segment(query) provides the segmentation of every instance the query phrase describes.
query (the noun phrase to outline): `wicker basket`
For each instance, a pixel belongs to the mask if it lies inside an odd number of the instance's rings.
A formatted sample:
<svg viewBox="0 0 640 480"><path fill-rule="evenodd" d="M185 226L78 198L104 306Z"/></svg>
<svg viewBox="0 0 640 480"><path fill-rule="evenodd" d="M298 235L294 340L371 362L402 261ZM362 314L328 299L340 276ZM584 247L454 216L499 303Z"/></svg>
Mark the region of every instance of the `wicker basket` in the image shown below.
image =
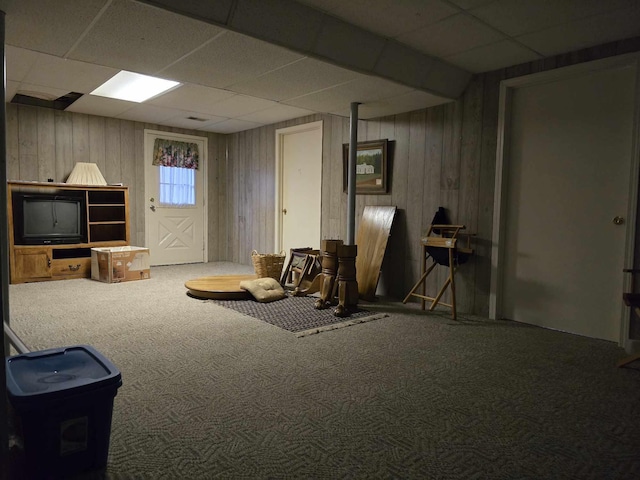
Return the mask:
<svg viewBox="0 0 640 480"><path fill-rule="evenodd" d="M255 272L259 278L263 278L270 277L280 281L280 277L282 272L286 255L284 251L279 254L260 254L254 249L251 254Z"/></svg>

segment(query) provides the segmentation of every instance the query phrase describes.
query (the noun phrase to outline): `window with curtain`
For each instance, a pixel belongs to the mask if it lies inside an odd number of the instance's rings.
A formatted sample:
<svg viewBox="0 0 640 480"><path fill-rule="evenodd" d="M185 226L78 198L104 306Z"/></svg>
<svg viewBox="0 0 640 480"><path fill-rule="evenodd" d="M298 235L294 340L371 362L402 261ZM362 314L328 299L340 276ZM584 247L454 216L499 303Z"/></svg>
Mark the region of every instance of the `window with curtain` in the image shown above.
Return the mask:
<svg viewBox="0 0 640 480"><path fill-rule="evenodd" d="M195 206L195 177L199 161L198 146L194 143L174 141L157 138L154 143L153 165L159 166L159 206L181 207Z"/></svg>
<svg viewBox="0 0 640 480"><path fill-rule="evenodd" d="M195 169L189 169L185 168L160 166L159 185L159 204L163 206L182 207L195 206Z"/></svg>

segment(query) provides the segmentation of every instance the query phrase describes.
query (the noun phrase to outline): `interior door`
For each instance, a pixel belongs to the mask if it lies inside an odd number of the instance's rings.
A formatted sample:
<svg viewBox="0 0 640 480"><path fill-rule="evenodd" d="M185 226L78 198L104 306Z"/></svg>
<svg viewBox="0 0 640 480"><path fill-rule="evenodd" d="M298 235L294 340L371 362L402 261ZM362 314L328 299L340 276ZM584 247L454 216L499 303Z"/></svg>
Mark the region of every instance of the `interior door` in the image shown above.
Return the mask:
<svg viewBox="0 0 640 480"><path fill-rule="evenodd" d="M322 122L312 123L284 129L280 129L276 131L279 163L280 179L279 210L276 215L281 225L279 241L276 241L276 248L288 253L290 248L310 247L318 249L320 245L321 227L322 146Z"/></svg>
<svg viewBox="0 0 640 480"><path fill-rule="evenodd" d="M207 262L205 237L206 233L206 194L204 186L204 181L206 169L207 142L206 138L171 133L167 132L145 131L145 207L146 245L150 250L150 265L165 265ZM157 137L164 139L194 143L198 145L200 161L200 166L195 172L195 205L178 208L159 204L159 187L160 183L159 172L160 167L152 165L152 155L154 142Z"/></svg>
<svg viewBox="0 0 640 480"><path fill-rule="evenodd" d="M636 68L627 67L601 70L546 83L520 87L513 90L507 166L506 219L502 300L502 317L596 338L616 341L620 339L621 307L627 226L631 218L621 224L614 217L625 217L628 210L635 97Z"/></svg>

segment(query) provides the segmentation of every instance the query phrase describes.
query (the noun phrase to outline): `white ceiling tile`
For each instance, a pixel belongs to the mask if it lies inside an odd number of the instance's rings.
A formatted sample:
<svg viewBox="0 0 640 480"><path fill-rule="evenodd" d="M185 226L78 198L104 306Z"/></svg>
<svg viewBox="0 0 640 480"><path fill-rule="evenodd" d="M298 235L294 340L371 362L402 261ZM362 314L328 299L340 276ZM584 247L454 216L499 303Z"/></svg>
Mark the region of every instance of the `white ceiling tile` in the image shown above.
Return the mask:
<svg viewBox="0 0 640 480"><path fill-rule="evenodd" d="M249 122L244 120L234 119L230 119L225 121L207 126L201 129L201 130L219 133L229 134L260 127L262 124L253 122Z"/></svg>
<svg viewBox="0 0 640 480"><path fill-rule="evenodd" d="M344 92L344 89L331 88L308 95L297 97L293 99L284 100L283 103L300 108L311 110L315 112L322 112L325 108L329 110L343 108L351 103L348 98L349 96L347 92ZM353 95L350 99L354 99Z"/></svg>
<svg viewBox="0 0 640 480"><path fill-rule="evenodd" d="M484 5L497 1L495 0L448 0L453 4L461 8L466 10Z"/></svg>
<svg viewBox="0 0 640 480"><path fill-rule="evenodd" d="M267 125L283 121L306 116L316 112L287 105L279 104L278 105L256 112L238 117L238 119Z"/></svg>
<svg viewBox="0 0 640 480"><path fill-rule="evenodd" d="M640 35L640 3L637 8L618 10L599 16L590 17L555 27L546 30L517 37L517 40L546 56L553 55Z"/></svg>
<svg viewBox="0 0 640 480"><path fill-rule="evenodd" d="M62 56L69 50L107 2L107 0L64 0L43 2L42 0L21 0L9 2L6 12L6 30L5 43L41 52Z"/></svg>
<svg viewBox="0 0 640 480"><path fill-rule="evenodd" d="M19 82L23 81L39 57L44 55L27 49L14 47L7 45L5 49L5 54L7 75L7 79Z"/></svg>
<svg viewBox="0 0 640 480"><path fill-rule="evenodd" d="M360 105L358 113L359 118L366 119L376 118L417 110L451 102L453 100L416 90L413 90L398 96L390 97L366 104ZM342 116L350 116L350 109L340 109L329 113L331 113Z"/></svg>
<svg viewBox="0 0 640 480"><path fill-rule="evenodd" d="M190 52L221 31L218 27L181 16L148 5L127 0L114 0L98 21L71 53L69 58L147 74L154 74L176 60Z"/></svg>
<svg viewBox="0 0 640 480"><path fill-rule="evenodd" d="M278 101L310 93L349 81L359 75L352 71L308 58L300 61L264 75L253 80L234 85L233 90L246 94Z"/></svg>
<svg viewBox="0 0 640 480"><path fill-rule="evenodd" d="M344 0L298 0L300 3L308 5L312 7L326 12L330 12L340 7L344 2Z"/></svg>
<svg viewBox="0 0 640 480"><path fill-rule="evenodd" d="M278 103L271 101L259 98L242 95L235 95L216 104L214 109L211 110L218 116L233 118L246 115L273 107Z"/></svg>
<svg viewBox="0 0 640 480"><path fill-rule="evenodd" d="M471 13L489 24L511 36L516 36L531 32L539 31L554 26L620 9L629 8L638 2L633 0L501 0L496 2L470 10Z"/></svg>
<svg viewBox="0 0 640 480"><path fill-rule="evenodd" d="M318 112L329 110L338 110L349 107L352 102L358 102L363 104L375 101L385 97L401 95L412 90L411 88L391 81L385 80L375 77L363 75L359 75L356 79L344 84L307 95L284 101L288 104Z"/></svg>
<svg viewBox="0 0 640 480"><path fill-rule="evenodd" d="M203 47L163 70L162 74L180 81L186 81L221 88L258 76L303 58L304 56L281 47L269 44L244 35L229 31L218 36Z"/></svg>
<svg viewBox="0 0 640 480"><path fill-rule="evenodd" d="M221 101L237 95L233 92L197 85L192 85L186 84L174 89L165 94L161 95L150 100L146 103L158 106L171 107L179 106L186 110L191 110L196 112L211 113L215 110L215 106Z"/></svg>
<svg viewBox="0 0 640 480"><path fill-rule="evenodd" d="M116 116L116 118L124 119L134 121L154 123L158 123L173 117L180 115L181 111L178 109L164 108L146 104L136 104L136 105L124 112Z"/></svg>
<svg viewBox="0 0 640 480"><path fill-rule="evenodd" d="M24 81L39 85L48 85L60 88L65 88L69 91L81 93L89 93L116 74L120 71L113 68L94 65L88 63L65 59L50 55L39 55L39 56Z"/></svg>
<svg viewBox="0 0 640 480"><path fill-rule="evenodd" d="M186 6L194 18L202 18L217 24L224 24L232 12L237 0L217 0L213 1L191 0L154 0L151 2L148 0L134 0L137 1L145 1L158 5L161 9L164 5L169 9L176 8L176 4L181 6L186 4Z"/></svg>
<svg viewBox="0 0 640 480"><path fill-rule="evenodd" d="M398 40L422 51L437 57L443 57L495 42L507 37L470 16L463 13L447 17L447 18L439 22L409 33L399 36Z"/></svg>
<svg viewBox="0 0 640 480"><path fill-rule="evenodd" d="M394 38L400 35L434 23L460 11L454 6L440 0L359 0L357 1L343 1L340 6L332 10L331 14L348 22L386 37Z"/></svg>
<svg viewBox="0 0 640 480"><path fill-rule="evenodd" d="M84 95L77 100L64 110L67 111L81 113L98 115L108 117L116 117L137 105L136 103L104 97L91 95Z"/></svg>
<svg viewBox="0 0 640 480"><path fill-rule="evenodd" d="M451 63L472 72L476 73L489 71L535 60L542 58L542 56L510 40L505 40L493 44L487 45L474 49L447 57L446 60Z"/></svg>
<svg viewBox="0 0 640 480"><path fill-rule="evenodd" d="M220 117L212 115L203 115L202 113L186 111L180 114L158 122L158 123L183 128L200 130L210 125L228 120L226 117Z"/></svg>

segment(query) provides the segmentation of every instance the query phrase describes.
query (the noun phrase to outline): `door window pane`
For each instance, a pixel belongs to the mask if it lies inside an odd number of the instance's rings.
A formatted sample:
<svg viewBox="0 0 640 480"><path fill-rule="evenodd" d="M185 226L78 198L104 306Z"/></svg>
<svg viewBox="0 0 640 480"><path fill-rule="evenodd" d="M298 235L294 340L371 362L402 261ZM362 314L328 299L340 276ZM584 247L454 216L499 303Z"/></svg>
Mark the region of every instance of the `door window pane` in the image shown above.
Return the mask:
<svg viewBox="0 0 640 480"><path fill-rule="evenodd" d="M195 176L196 170L186 168L159 166L160 170L159 181L159 202L161 206L184 207L195 206Z"/></svg>

